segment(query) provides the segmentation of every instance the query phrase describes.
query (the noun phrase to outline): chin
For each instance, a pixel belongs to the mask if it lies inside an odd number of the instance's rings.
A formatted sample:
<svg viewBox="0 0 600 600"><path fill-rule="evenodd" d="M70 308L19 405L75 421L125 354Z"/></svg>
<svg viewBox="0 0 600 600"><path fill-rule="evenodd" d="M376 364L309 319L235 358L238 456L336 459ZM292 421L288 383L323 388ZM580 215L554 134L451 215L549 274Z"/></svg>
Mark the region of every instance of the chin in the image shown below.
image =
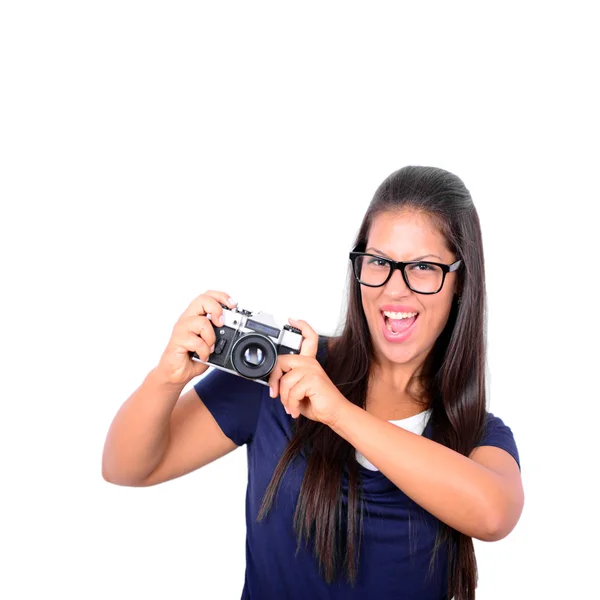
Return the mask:
<svg viewBox="0 0 600 600"><path fill-rule="evenodd" d="M417 350L407 348L391 349L379 346L378 351L380 356L384 357L389 361L396 364L408 364L414 361L421 353Z"/></svg>

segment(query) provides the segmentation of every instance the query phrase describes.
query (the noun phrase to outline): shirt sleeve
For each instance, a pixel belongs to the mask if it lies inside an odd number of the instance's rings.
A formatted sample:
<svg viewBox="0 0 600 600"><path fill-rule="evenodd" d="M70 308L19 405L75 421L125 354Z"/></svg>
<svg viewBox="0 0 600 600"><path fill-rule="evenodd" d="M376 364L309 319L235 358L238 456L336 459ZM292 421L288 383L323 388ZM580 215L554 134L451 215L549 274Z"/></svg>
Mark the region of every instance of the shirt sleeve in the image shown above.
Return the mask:
<svg viewBox="0 0 600 600"><path fill-rule="evenodd" d="M484 434L477 446L493 446L501 448L509 453L515 460L521 470L519 454L513 434L511 430L500 418L495 416L491 413L488 413L486 426Z"/></svg>
<svg viewBox="0 0 600 600"><path fill-rule="evenodd" d="M262 384L216 368L213 368L193 386L199 397L214 417L224 434L238 446L251 442L256 428L262 397L267 387Z"/></svg>

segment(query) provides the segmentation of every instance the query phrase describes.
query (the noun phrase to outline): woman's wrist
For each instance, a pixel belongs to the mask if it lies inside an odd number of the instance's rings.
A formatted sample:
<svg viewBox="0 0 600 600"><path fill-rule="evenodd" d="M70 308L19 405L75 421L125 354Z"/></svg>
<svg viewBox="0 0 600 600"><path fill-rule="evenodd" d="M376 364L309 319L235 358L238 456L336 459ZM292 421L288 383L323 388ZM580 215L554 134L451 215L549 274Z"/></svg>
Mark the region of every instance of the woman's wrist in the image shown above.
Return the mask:
<svg viewBox="0 0 600 600"><path fill-rule="evenodd" d="M344 437L343 433L346 429L346 425L350 419L355 418L356 410L363 410L344 397L342 395L342 400L336 410L332 413L331 417L327 420L327 425L340 436Z"/></svg>

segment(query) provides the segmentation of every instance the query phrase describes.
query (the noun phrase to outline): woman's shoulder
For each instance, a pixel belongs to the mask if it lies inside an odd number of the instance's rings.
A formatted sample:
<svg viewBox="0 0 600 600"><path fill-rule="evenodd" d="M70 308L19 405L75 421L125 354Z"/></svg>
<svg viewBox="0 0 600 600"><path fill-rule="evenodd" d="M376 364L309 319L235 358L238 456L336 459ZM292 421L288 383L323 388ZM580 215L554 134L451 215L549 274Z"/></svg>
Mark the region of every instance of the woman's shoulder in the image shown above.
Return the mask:
<svg viewBox="0 0 600 600"><path fill-rule="evenodd" d="M501 432L512 435L512 431L508 424L502 418L495 414L487 410L486 409L485 416L485 432L484 437L492 434L497 432Z"/></svg>
<svg viewBox="0 0 600 600"><path fill-rule="evenodd" d="M504 420L495 414L486 410L486 420L483 434L476 446L494 446L503 449L513 456L520 468L520 460L517 446L514 434L511 428L506 424Z"/></svg>
<svg viewBox="0 0 600 600"><path fill-rule="evenodd" d="M194 384L194 388L202 401L227 437L240 446L251 441L254 434L263 397L267 388L263 384L221 369L213 367L200 379Z"/></svg>

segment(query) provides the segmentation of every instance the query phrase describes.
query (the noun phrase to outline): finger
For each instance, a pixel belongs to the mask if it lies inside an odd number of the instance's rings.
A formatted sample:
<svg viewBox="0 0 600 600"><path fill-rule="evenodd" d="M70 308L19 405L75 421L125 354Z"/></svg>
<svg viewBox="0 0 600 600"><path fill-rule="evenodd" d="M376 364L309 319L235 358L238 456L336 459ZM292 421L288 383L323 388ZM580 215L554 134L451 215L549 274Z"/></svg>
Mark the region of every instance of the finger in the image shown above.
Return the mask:
<svg viewBox="0 0 600 600"><path fill-rule="evenodd" d="M221 304L225 305L231 308L237 305L236 301L229 297L228 293L210 290L205 293L200 295L192 301L188 307L184 312L182 316L188 316L205 315L209 312L214 317L213 321L217 327L221 325L217 320L221 315L223 310Z"/></svg>
<svg viewBox="0 0 600 600"><path fill-rule="evenodd" d="M287 400L287 406L291 416L295 419L301 414L301 404L306 396L305 391L306 385L303 377L296 382L289 390Z"/></svg>
<svg viewBox="0 0 600 600"><path fill-rule="evenodd" d="M303 338L304 338L301 345L300 355L307 356L316 357L318 348L318 335L306 321L302 320L296 320L290 318L289 321L291 325L301 330Z"/></svg>
<svg viewBox="0 0 600 600"><path fill-rule="evenodd" d="M216 343L216 338L215 331L210 321L205 316L197 316L195 317L189 317L185 324L187 327L187 331L195 334L201 337L210 347Z"/></svg>
<svg viewBox="0 0 600 600"><path fill-rule="evenodd" d="M205 340L192 333L188 333L181 341L180 343L183 348L189 352L195 352L202 361L206 362L211 354L214 350L214 346L209 346Z"/></svg>
<svg viewBox="0 0 600 600"><path fill-rule="evenodd" d="M279 395L282 403L289 413L290 408L289 405L289 392L292 387L302 378L303 374L300 370L294 370L287 373L280 379L279 384Z"/></svg>
<svg viewBox="0 0 600 600"><path fill-rule="evenodd" d="M207 298L201 308L200 316L204 316L208 319L213 323L215 327L222 327L224 324L224 318L223 314L224 310L219 302L209 297L205 297Z"/></svg>
<svg viewBox="0 0 600 600"><path fill-rule="evenodd" d="M313 357L303 356L299 354L283 354L278 356L276 365L282 370L283 374L285 374L294 369L306 368L314 361Z"/></svg>
<svg viewBox="0 0 600 600"><path fill-rule="evenodd" d="M270 389L270 397L275 398L281 394L280 384L282 376L289 372L294 367L299 367L304 364L302 360L298 360L298 355L279 355L271 373L268 381Z"/></svg>
<svg viewBox="0 0 600 600"><path fill-rule="evenodd" d="M268 382L270 389L270 396L275 399L279 394L279 382L283 374L279 361L277 361L271 372L269 376Z"/></svg>

